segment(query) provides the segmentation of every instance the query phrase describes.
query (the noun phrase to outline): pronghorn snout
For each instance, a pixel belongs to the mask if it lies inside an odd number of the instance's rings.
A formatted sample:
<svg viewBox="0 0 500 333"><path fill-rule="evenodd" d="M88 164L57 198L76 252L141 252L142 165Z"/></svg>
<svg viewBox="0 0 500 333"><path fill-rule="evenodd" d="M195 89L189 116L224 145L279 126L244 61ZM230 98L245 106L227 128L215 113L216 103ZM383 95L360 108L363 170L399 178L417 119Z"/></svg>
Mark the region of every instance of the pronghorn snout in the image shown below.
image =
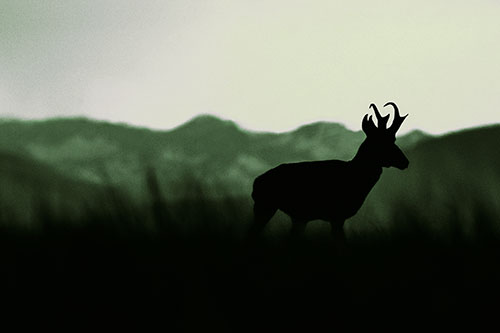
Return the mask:
<svg viewBox="0 0 500 333"><path fill-rule="evenodd" d="M401 170L404 170L408 168L409 166L409 162L407 159L406 161L402 167Z"/></svg>
<svg viewBox="0 0 500 333"><path fill-rule="evenodd" d="M404 170L408 168L409 166L409 161L403 153L401 157L394 165L395 167L401 170Z"/></svg>

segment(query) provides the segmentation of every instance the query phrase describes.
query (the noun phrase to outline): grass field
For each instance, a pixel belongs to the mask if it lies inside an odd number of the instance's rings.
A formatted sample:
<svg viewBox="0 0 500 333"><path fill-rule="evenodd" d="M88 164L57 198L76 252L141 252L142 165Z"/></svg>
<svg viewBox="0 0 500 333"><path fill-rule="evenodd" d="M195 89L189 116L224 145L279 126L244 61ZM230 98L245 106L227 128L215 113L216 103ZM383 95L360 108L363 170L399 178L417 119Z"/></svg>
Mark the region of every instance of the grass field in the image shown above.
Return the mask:
<svg viewBox="0 0 500 333"><path fill-rule="evenodd" d="M495 319L500 290L500 242L497 231L499 218L478 206L469 207L468 220L475 221L473 231L449 220L444 222L457 227L438 233L427 227L423 216L402 204L393 209L390 222L383 230L347 228L348 246L340 254L322 230L322 224L311 225L304 240L298 243L289 242L286 221L277 216L258 242L250 244L244 242L245 231L251 221L251 207L248 199L211 200L201 193L183 201L169 202L161 193L153 176L149 176L149 198L145 203L135 203L119 191L109 191L105 200L74 215L60 212L50 204L41 200L34 206L36 221L28 227L19 227L4 214L0 236L0 271L4 322L13 321L20 326L47 323L64 326L68 329L100 327L110 329L125 327L140 330L156 327L178 331L252 332L265 330L282 331L299 328L310 329L318 328L355 330L359 327L408 329L430 325L438 320L447 327L468 324L479 326ZM366 225L378 224L374 219Z"/></svg>

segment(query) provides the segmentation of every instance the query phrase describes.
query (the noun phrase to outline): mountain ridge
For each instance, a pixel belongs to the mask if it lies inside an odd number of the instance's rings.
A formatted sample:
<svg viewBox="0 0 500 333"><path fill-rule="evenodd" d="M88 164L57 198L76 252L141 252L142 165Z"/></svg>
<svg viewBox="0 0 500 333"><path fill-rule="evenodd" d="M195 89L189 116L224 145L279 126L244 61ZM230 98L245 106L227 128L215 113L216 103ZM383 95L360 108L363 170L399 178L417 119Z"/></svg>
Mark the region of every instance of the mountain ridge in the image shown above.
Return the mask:
<svg viewBox="0 0 500 333"><path fill-rule="evenodd" d="M359 132L361 129L357 131L348 129L344 124L336 122L320 121L316 121L300 125L290 130L278 132L252 129L248 129L243 127L235 121L218 117L212 114L201 114L189 119L183 123L168 129L164 129L152 128L145 126L136 125L124 122L118 122L102 120L83 116L57 117L52 117L41 119L24 119L9 117L0 117L0 127L11 124L38 125L43 123L65 125L63 124L85 123L90 125L120 127L126 129L132 129L138 131L146 131L156 133L166 133L173 132L184 129L191 129L196 125L202 124L203 127L207 124L214 124L218 127L223 127L218 125L224 124L226 128L235 128L241 131L251 134L281 135L304 131L309 128L334 127L352 132ZM419 132L427 136L441 136L431 134L419 129L415 129L398 137L402 137L414 132ZM445 135L453 132L448 132L441 135Z"/></svg>
<svg viewBox="0 0 500 333"><path fill-rule="evenodd" d="M334 159L348 160L353 157L365 136L362 131L351 131L341 124L325 122L314 122L284 133L255 132L242 129L235 121L221 119L212 115L200 115L173 129L162 131L120 123L112 123L83 117L57 118L30 121L18 120L0 120L0 150L20 153L50 165L65 175L93 183L112 183L136 191L143 186L145 172L149 167L156 170L163 185L168 188L188 177L194 178L210 187L217 185L241 189L250 187L252 179L262 172L281 163L309 160ZM397 138L397 142L405 152L435 136L416 130Z"/></svg>

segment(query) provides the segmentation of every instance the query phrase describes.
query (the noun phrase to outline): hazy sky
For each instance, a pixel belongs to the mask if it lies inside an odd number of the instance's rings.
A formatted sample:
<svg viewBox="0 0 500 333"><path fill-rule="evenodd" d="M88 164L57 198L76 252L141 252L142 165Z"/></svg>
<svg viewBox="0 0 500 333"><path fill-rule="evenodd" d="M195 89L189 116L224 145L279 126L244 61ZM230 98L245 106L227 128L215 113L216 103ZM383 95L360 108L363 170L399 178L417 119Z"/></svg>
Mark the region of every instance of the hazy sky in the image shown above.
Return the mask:
<svg viewBox="0 0 500 333"><path fill-rule="evenodd" d="M27 118L83 115L95 118L165 129L171 128L200 113L211 113L233 120L250 129L284 131L317 120L338 121L357 131L371 101L381 105L390 100L397 102L402 112L410 114L402 128L402 132L416 128L435 133L500 121L500 0L423 0L419 1L329 0L157 0L0 0L0 115Z"/></svg>

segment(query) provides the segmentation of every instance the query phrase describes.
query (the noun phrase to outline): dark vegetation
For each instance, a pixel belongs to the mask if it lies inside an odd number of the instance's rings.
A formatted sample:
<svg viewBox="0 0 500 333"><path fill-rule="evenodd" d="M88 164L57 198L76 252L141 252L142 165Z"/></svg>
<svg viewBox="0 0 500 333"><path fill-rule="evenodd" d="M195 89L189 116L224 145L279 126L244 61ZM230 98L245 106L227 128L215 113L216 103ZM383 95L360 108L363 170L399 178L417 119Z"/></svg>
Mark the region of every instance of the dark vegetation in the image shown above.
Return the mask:
<svg viewBox="0 0 500 333"><path fill-rule="evenodd" d="M500 292L500 232L499 228L500 194L499 151L496 147L500 135L498 126L453 134L420 143L406 153L411 163L407 172L387 170L358 215L346 223L348 247L339 254L322 222L312 222L302 243L289 242L288 233L289 221L277 215L257 243L244 243L245 233L251 222L251 202L249 196L212 197L206 188L194 180L179 181L184 198L168 196L156 170L144 168L140 178L144 188L144 200L136 200L120 187L95 185L67 178L45 164L9 153L2 156L2 175L0 227L0 279L3 323L12 322L19 326L53 324L70 329L92 328L144 330L159 327L172 331L223 332L312 330L321 327L329 331L386 328L405 330L435 328L436 322L446 329L471 325L477 329L496 322Z"/></svg>
<svg viewBox="0 0 500 333"><path fill-rule="evenodd" d="M303 243L290 243L287 232L272 236L265 233L259 243L247 245L242 240L250 216L238 201L212 202L202 199L171 203L162 197L150 177L151 205L138 207L118 193L110 193L107 201L89 210L79 218L59 214L42 201L37 209L38 228L29 230L7 226L0 231L2 301L9 306L8 318L30 318L29 323L50 322L71 327L100 324L110 328L124 327L142 330L150 326L192 331L260 331L263 327L275 329L324 327L328 328L389 327L407 319L406 328L441 320L449 325L495 316L500 289L500 247L497 216L488 215L479 205L471 213L476 223L475 237L470 239L459 226L450 232L450 239L439 238L429 229L424 227L420 216L403 208L394 210L394 221L401 222L401 226L390 229L390 234L348 234L349 247L339 254L329 238L319 235L307 237Z"/></svg>

